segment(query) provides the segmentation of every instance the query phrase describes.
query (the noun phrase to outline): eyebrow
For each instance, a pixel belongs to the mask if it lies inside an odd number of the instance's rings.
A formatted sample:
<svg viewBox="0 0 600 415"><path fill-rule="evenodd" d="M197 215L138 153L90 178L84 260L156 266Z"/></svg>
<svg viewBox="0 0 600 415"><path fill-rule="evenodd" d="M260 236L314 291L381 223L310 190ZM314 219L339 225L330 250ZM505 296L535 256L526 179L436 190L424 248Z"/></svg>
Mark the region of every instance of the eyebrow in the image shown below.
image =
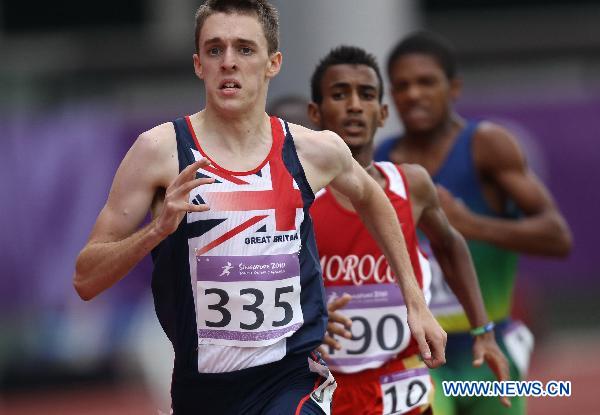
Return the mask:
<svg viewBox="0 0 600 415"><path fill-rule="evenodd" d="M252 46L256 46L258 44L254 41L249 39L239 38L235 38L233 43L242 44L247 44ZM202 43L205 45L223 42L223 39L219 37L215 37L213 38L208 39Z"/></svg>
<svg viewBox="0 0 600 415"><path fill-rule="evenodd" d="M350 83L346 82L337 82L331 85L330 84L330 88L345 88L350 87ZM377 87L373 85L369 84L360 84L359 87L361 89L377 90Z"/></svg>

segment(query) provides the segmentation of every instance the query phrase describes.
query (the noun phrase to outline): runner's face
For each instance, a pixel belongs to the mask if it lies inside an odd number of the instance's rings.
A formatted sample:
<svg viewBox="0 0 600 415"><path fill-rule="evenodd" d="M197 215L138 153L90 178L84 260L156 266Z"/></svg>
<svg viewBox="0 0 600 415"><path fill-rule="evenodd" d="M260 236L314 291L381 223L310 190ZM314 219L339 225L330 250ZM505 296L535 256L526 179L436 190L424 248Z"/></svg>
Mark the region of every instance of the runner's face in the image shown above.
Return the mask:
<svg viewBox="0 0 600 415"><path fill-rule="evenodd" d="M227 111L243 111L265 99L267 90L268 80L278 73L281 60L281 53L277 52L269 56L267 41L260 23L255 15L215 13L207 18L201 30L199 38L199 54L194 56L194 64L196 73L199 78L204 80L207 100L207 106L212 105Z"/></svg>
<svg viewBox="0 0 600 415"><path fill-rule="evenodd" d="M331 66L326 70L321 81L322 101L319 105L311 104L316 109L311 111L311 117L315 123L324 129L330 130L340 135L349 147L360 147L372 144L373 138L377 128L382 126L387 116L387 106L380 103L379 98L380 85L375 70L366 65L341 64Z"/></svg>
<svg viewBox="0 0 600 415"><path fill-rule="evenodd" d="M460 84L456 81L450 81L446 76L442 68L432 56L425 54L419 54L415 53L402 56L396 60L391 69L390 77L392 97L399 115L403 122L405 129L410 133L427 133L435 129L450 116L452 102L458 95Z"/></svg>

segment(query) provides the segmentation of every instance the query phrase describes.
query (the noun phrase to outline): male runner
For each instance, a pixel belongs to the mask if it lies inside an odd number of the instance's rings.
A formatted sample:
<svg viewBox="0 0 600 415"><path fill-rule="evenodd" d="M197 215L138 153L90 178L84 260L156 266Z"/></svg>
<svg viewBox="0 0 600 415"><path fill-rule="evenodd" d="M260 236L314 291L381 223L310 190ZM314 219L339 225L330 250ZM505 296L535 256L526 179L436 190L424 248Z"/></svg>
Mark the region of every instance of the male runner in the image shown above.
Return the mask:
<svg viewBox="0 0 600 415"><path fill-rule="evenodd" d="M422 413L430 407L431 384L427 368L418 358L416 349L405 321L406 313L400 292L393 282L394 278L381 252L367 231L347 197L330 187L319 193L311 209L327 295L331 299L330 306L332 320L340 319L339 312L352 322L352 340L326 338L331 346L326 360L334 372L338 385L333 404L333 414L379 414ZM379 69L374 57L358 47L341 46L331 51L317 66L311 79L312 101L309 106L309 114L313 122L340 135L349 147L355 160L379 183L392 203L400 220L408 251L420 286L428 297L430 279L429 264L419 250L415 228L421 229L428 237L453 289L464 304L473 327L485 327L488 322L471 259L464 239L449 224L439 204L434 186L425 170L415 165L398 166L388 162L373 163L373 140L377 128L383 125L388 114L387 105L382 104L383 86ZM485 359L501 380L508 378L508 363L497 345L491 331L474 337L473 346L474 363L479 367ZM344 330L330 323L331 328L342 335ZM348 305L336 313L335 309L344 304ZM352 294L350 303L344 294Z"/></svg>
<svg viewBox="0 0 600 415"><path fill-rule="evenodd" d="M490 122L464 120L453 110L453 102L459 95L461 82L457 76L456 59L450 46L436 35L419 31L402 40L391 52L387 67L396 108L405 128L403 136L384 141L374 156L376 160L390 160L396 163L417 163L425 167L437 184L441 204L452 225L466 238L472 255L489 319L494 322L499 344L510 360L511 376L513 380L523 379L533 344L531 333L521 324L510 320L511 303L517 262L516 252L552 256L566 256L570 250L571 240L569 229L545 187L529 169L516 139L506 129ZM443 283L438 284L434 273L434 287L431 307L444 328L450 333L448 347L448 366L431 372L437 384L445 380L493 380L492 373L484 369L475 369L470 366L468 322L461 307ZM468 414L525 413L525 399L516 397L512 401L512 410L503 409L495 400L471 397L446 398L438 387L433 410L440 414Z"/></svg>
<svg viewBox="0 0 600 415"><path fill-rule="evenodd" d="M431 367L444 363L445 334L428 310L413 273L397 219L383 192L354 160L341 139L331 132L317 132L267 116L264 110L269 82L279 72L283 55L278 51L277 11L265 0L208 0L197 11L194 62L195 73L205 84L206 107L198 113L158 126L140 135L119 166L107 201L75 266L74 285L82 299L91 299L117 282L151 250L154 263L152 286L158 319L174 347L175 359L172 381L172 405L175 414L305 414L329 413L329 404L335 381L313 350L321 344L328 319L309 210L314 193L328 184L349 197L388 256L407 301L410 326L418 334L419 350ZM149 209L153 218L149 225L138 229Z"/></svg>

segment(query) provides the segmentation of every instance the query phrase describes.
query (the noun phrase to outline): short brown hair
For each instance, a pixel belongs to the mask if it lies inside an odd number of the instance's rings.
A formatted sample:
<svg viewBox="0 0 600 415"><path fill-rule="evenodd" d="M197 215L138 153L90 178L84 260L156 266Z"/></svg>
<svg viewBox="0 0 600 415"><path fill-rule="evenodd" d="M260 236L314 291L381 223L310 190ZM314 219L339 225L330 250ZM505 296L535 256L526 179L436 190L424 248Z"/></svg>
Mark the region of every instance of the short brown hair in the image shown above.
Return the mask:
<svg viewBox="0 0 600 415"><path fill-rule="evenodd" d="M255 13L262 27L268 46L268 51L269 55L277 51L279 47L279 25L277 9L265 0L206 0L198 9L195 16L195 45L197 54L199 50L199 38L202 27L207 18L212 15L219 12L228 14L232 13L247 14Z"/></svg>

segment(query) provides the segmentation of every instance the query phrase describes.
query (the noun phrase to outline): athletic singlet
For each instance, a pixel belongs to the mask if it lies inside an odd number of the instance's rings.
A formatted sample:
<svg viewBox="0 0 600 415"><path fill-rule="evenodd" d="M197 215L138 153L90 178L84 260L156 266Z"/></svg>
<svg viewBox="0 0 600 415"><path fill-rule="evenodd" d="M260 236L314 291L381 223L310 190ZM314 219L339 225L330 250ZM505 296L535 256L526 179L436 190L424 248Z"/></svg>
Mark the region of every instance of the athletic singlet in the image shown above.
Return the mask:
<svg viewBox="0 0 600 415"><path fill-rule="evenodd" d="M513 252L502 249L485 242L469 240L467 241L474 263L488 317L497 322L509 317L510 313L517 265L517 255ZM472 155L472 139L478 123L470 120L457 138L440 169L432 178L434 182L442 185L469 207L475 213L492 217L516 217L516 209L509 204L505 210L509 214L502 216L497 214L489 206L483 195L481 185ZM431 309L443 328L450 333L470 330L470 325L462 307L446 283L439 266L431 253L431 249L423 236L419 235L421 239L421 245L430 258L433 272ZM375 160L388 160L397 138L391 138L384 141L375 153Z"/></svg>
<svg viewBox="0 0 600 415"><path fill-rule="evenodd" d="M152 286L157 315L162 326L173 345L175 354L174 377L229 372L278 361L287 355L311 351L320 345L325 331L327 318L322 281L312 225L308 210L315 199L297 155L293 139L285 121L271 117L272 147L266 159L256 169L246 172L231 172L214 163L197 171L196 177L214 177L214 183L198 187L190 192L190 204L208 203L210 211L188 213L177 230L152 251L154 266ZM210 158L202 151L202 133L195 133L187 116L174 121L180 170L202 157Z"/></svg>
<svg viewBox="0 0 600 415"><path fill-rule="evenodd" d="M328 302L348 292L353 297L347 306L339 311L353 320L352 330L355 340L340 339L342 350L329 350L330 358L326 361L332 370L343 373L353 373L380 367L387 372L406 369L400 360L418 353L417 344L410 334L406 319L407 311L402 294L394 276L382 252L356 213L343 208L328 190L319 193L311 211L314 223ZM407 184L401 169L392 163L384 162L374 164L386 179L385 192L392 204L400 221L408 252L415 275L428 301L431 277L428 262L418 248Z"/></svg>

